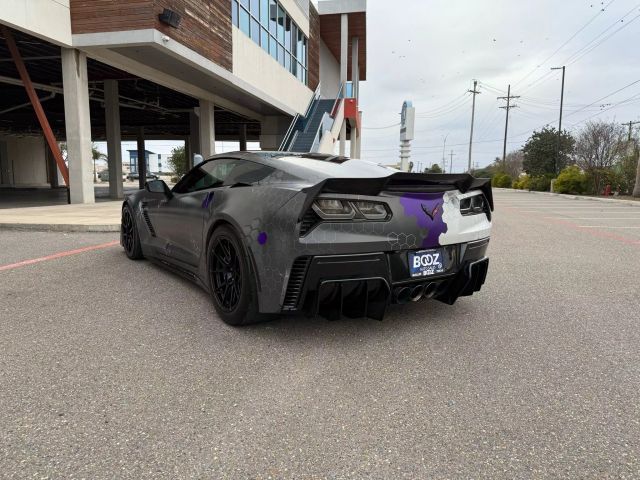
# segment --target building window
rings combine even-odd
[[[231,0],[232,14],[232,23],[267,53],[303,83],[307,84],[308,53],[307,49],[308,39],[277,0]]]

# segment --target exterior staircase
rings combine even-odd
[[[290,152],[310,152],[316,141],[318,136],[318,132],[325,114],[330,114],[336,101],[334,100],[316,99],[309,115],[303,123],[303,128],[299,129],[289,148]]]

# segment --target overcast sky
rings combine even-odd
[[[483,2],[440,0],[368,0],[368,73],[368,80],[361,85],[361,105],[364,127],[362,157],[382,163],[396,164],[399,159],[399,127],[384,128],[398,123],[403,100],[412,100],[417,112],[416,138],[412,145],[412,160],[424,166],[442,162],[443,140],[447,134],[446,159],[453,149],[453,171],[466,170],[471,112],[471,94],[467,92],[476,78],[481,92],[477,97],[473,158],[475,164],[485,166],[502,154],[505,113],[496,97],[504,95],[510,82],[513,95],[521,95],[510,115],[508,151],[520,148],[533,131],[549,123],[557,128],[561,82],[560,71],[551,72],[549,68],[566,65],[565,113],[563,127],[575,131],[589,118],[625,122],[640,119],[640,3],[636,0],[607,0],[603,3],[580,0],[487,0]],[[175,142],[148,142],[147,148],[158,153],[169,153]],[[237,143],[217,146],[219,151],[237,149]],[[123,144],[123,149],[135,148],[135,142]]]
[[[403,100],[412,100],[417,112],[416,139],[412,145],[412,160],[426,165],[442,161],[443,139],[448,133],[446,158],[453,149],[454,171],[462,171],[467,166],[472,94],[464,93],[471,88],[473,79],[478,79],[481,94],[477,96],[473,162],[483,166],[502,154],[505,113],[496,97],[506,95],[507,85],[511,82],[513,94],[522,96],[510,114],[508,151],[520,148],[532,131],[549,123],[557,128],[561,82],[561,71],[551,73],[550,67],[566,65],[565,108],[563,128],[579,129],[589,117],[621,122],[640,119],[640,3],[635,0],[608,0],[604,2],[534,0],[529,2],[509,0],[489,0],[484,2],[431,0],[368,0],[368,80],[361,85],[361,108],[363,112],[363,157],[386,163],[397,163],[399,154],[399,127],[376,129],[398,123]],[[635,81],[637,83],[601,101],[596,101]],[[627,104],[616,105],[630,98]]]

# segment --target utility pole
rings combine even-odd
[[[446,162],[445,155],[446,147],[446,143],[448,136],[449,133],[446,133],[448,134],[444,137],[443,150],[442,159],[443,173],[446,173]]]
[[[506,106],[498,107],[506,110],[505,132],[504,136],[503,155],[503,169],[507,170],[506,169],[506,156],[507,140],[508,132],[509,112],[511,108],[516,108],[518,105],[511,105],[511,99],[520,98],[520,96],[512,96],[510,92],[510,85],[508,85],[508,91],[506,97],[497,97],[498,100],[506,100]]]
[[[449,173],[453,173],[453,157],[457,155],[455,154],[454,154],[453,150],[451,150],[450,157]]]
[[[477,90],[477,80],[474,80],[474,84],[473,89],[468,91],[468,92],[473,94],[472,109],[471,123],[470,134],[469,148],[468,167],[468,173],[471,173],[473,164],[472,163],[472,145],[473,139],[474,125],[475,109],[476,95],[482,93]]]
[[[555,166],[555,170],[556,176],[559,172],[558,169],[559,167],[560,155],[562,128],[563,102],[564,96],[565,72],[566,66],[560,67],[554,67],[550,70],[562,70],[562,81],[561,92],[560,113],[559,120],[558,139],[556,159]]]
[[[633,125],[635,125],[640,124],[640,121],[636,121],[636,122],[631,121],[624,124],[627,125],[628,125],[629,129],[628,134],[628,141],[631,142],[632,138],[632,133]]]

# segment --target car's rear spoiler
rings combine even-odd
[[[469,174],[424,174],[399,172],[386,177],[378,178],[328,178],[317,184],[304,190],[308,194],[301,215],[305,213],[317,195],[321,193],[330,193],[375,196],[384,191],[393,192],[435,192],[452,190],[456,189],[463,193],[473,190],[480,190],[486,198],[492,211],[494,210],[494,204],[490,179],[478,179]]]

